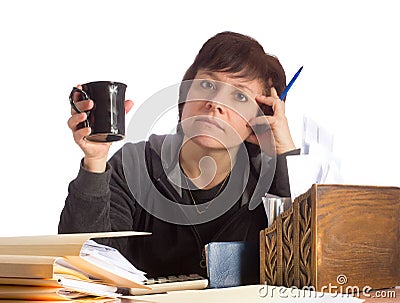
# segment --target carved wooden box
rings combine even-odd
[[[279,216],[271,226],[260,232],[260,279],[262,284],[277,285],[289,287],[295,286],[301,288],[307,286],[312,286],[319,291],[352,292],[366,288],[376,289],[393,287],[400,284],[400,187],[388,187],[341,185],[320,185],[314,184],[306,193],[296,198],[290,209]]]

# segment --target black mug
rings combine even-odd
[[[92,109],[86,112],[87,114],[87,120],[79,124],[77,128],[87,127],[91,127],[91,133],[85,139],[96,142],[109,142],[118,141],[124,139],[125,135],[125,93],[127,85],[123,83],[110,81],[98,81],[87,83],[82,85],[82,89],[75,87],[72,90],[69,97],[70,103],[73,109],[79,113],[83,112],[85,110],[80,109],[79,102],[90,99],[95,103]]]

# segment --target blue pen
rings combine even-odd
[[[299,75],[303,68],[303,66],[300,67],[300,68],[293,77],[280,96],[280,100],[283,100],[287,94],[289,90]],[[258,124],[260,125],[255,125],[253,126],[253,130],[255,134],[260,134],[268,130],[269,129],[269,125],[263,124]],[[269,115],[273,115],[273,112],[271,107],[269,106],[267,106],[267,110],[270,109],[270,114],[265,112],[263,109],[261,113],[261,111],[257,114],[260,115],[258,114],[264,115],[262,114]]]
[[[293,84],[299,75],[303,68],[303,66],[300,67],[300,68],[293,77],[280,96],[280,99],[283,100],[287,94]]]

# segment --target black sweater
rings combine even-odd
[[[102,243],[115,247],[137,267],[153,277],[171,275],[196,273],[205,276],[203,242],[195,225],[212,220],[210,214],[229,213],[229,219],[224,216],[224,221],[221,227],[212,234],[211,241],[259,241],[259,232],[267,226],[267,218],[260,198],[267,192],[281,196],[290,196],[286,162],[286,154],[299,154],[297,150],[272,158],[258,152],[258,148],[251,144],[242,149],[249,160],[236,162],[227,186],[219,196],[223,202],[214,201],[202,216],[195,212],[191,200],[182,198],[182,192],[176,178],[177,167],[179,169],[178,152],[182,139],[179,135],[158,136],[153,134],[148,141],[134,144],[126,144],[109,159],[106,172],[100,174],[88,172],[81,166],[77,178],[70,183],[69,191],[59,224],[59,233],[93,232],[130,230],[151,232],[152,236],[145,236],[105,239]]]

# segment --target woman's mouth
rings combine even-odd
[[[217,120],[216,118],[212,118],[203,116],[201,116],[197,118],[196,121],[208,124],[209,125],[213,126],[223,131],[224,129],[221,125]]]

